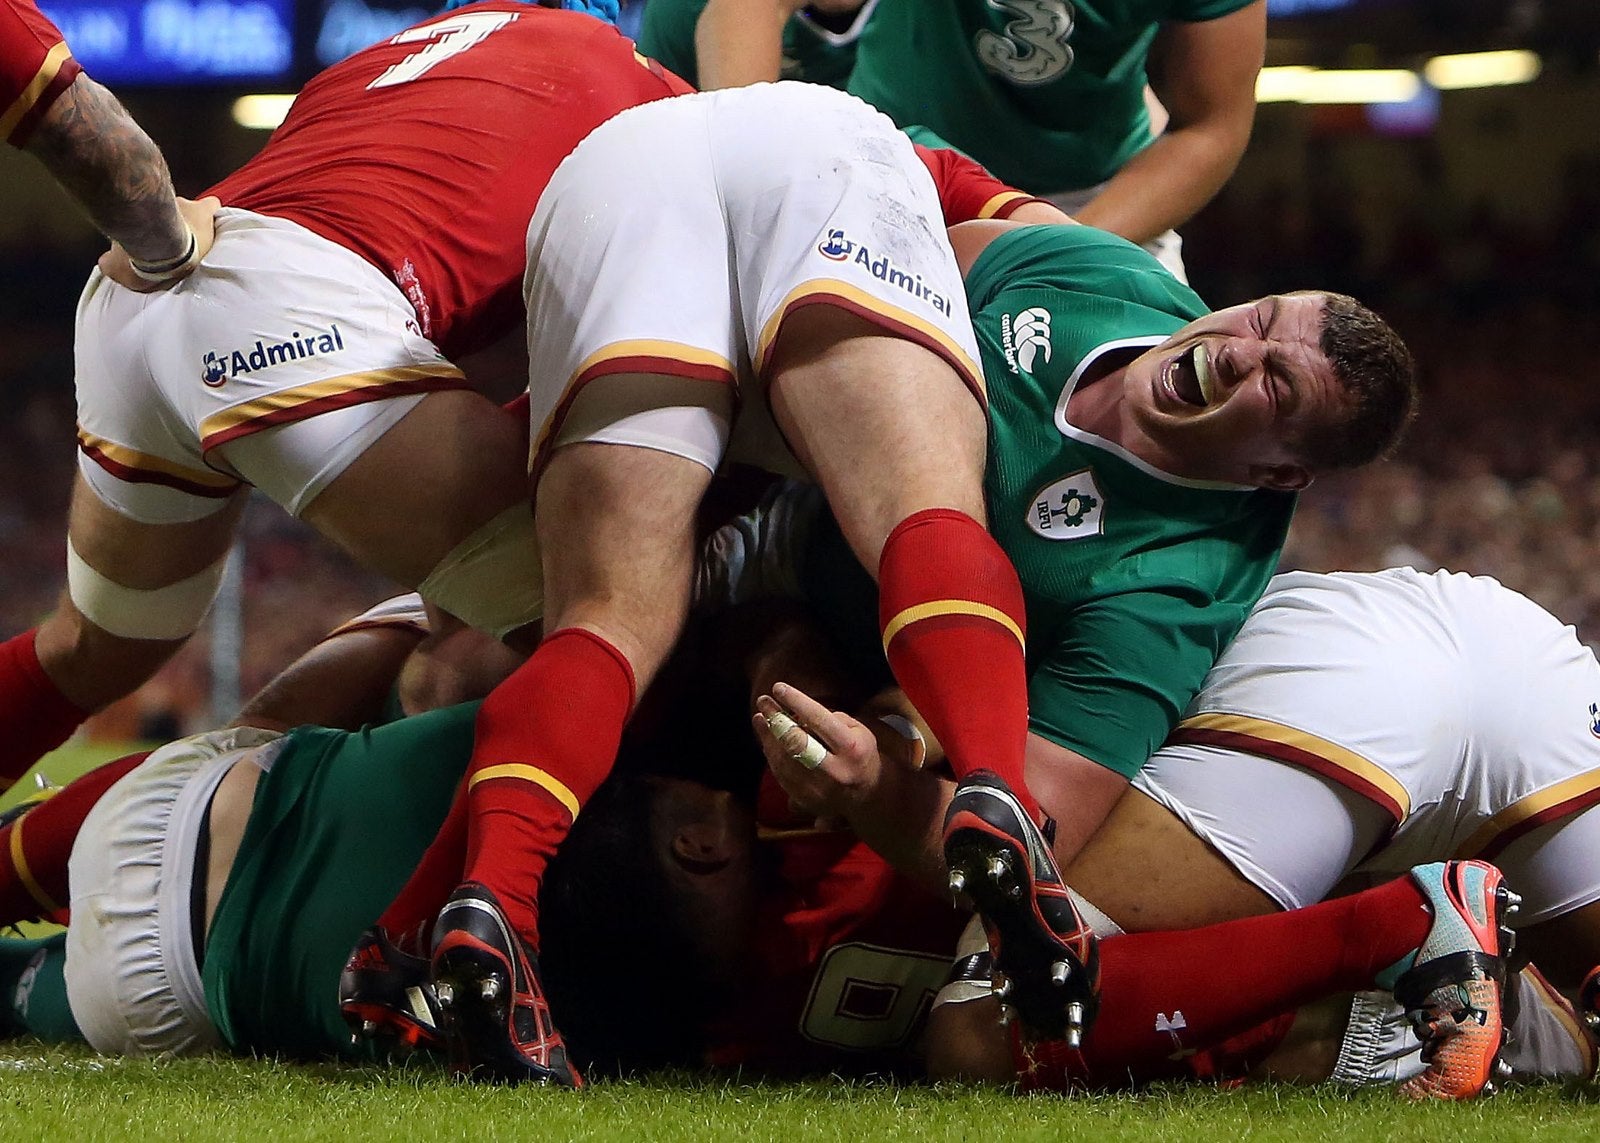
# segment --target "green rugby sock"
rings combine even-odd
[[[71,1013],[67,1000],[64,972],[66,934],[59,933],[44,939],[0,938],[0,1037],[31,1035],[48,1042],[82,1041],[83,1037]]]

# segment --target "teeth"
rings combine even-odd
[[[1209,405],[1212,400],[1212,392],[1213,376],[1205,348],[1202,344],[1196,346],[1191,354],[1200,392],[1205,403]]]

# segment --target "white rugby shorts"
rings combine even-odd
[[[79,300],[75,344],[81,474],[106,504],[123,515],[148,523],[179,523],[213,514],[244,483],[253,484],[295,515],[430,390],[465,387],[465,378],[420,331],[413,310],[399,288],[359,255],[289,221],[233,208],[218,212],[216,242],[193,274],[167,289],[143,295],[118,287],[95,270]]]
[[[1168,742],[1134,780],[1134,786],[1170,809],[1250,880],[1288,909],[1319,901],[1350,871],[1396,875],[1428,861],[1479,857],[1499,864],[1524,902],[1515,924],[1531,925],[1600,899],[1600,866],[1591,860],[1557,860],[1557,853],[1600,852],[1600,779],[1600,664],[1569,627],[1526,598],[1486,577],[1392,569],[1380,573],[1288,574],[1277,576],[1233,643],[1221,656]]]
[[[819,85],[778,83],[679,97],[628,109],[590,134],[558,168],[537,207],[528,231],[527,305],[534,468],[558,445],[581,441],[629,444],[680,455],[714,470],[727,449],[735,406],[743,422],[765,405],[759,383],[783,321],[806,304],[836,305],[940,355],[981,400],[982,379],[962,283],[931,176],[890,120],[853,97]],[[752,461],[783,472],[796,467],[781,438],[769,430]]]
[[[253,728],[236,728],[192,736],[161,747],[109,789],[83,820],[69,859],[71,915],[66,944],[65,983],[71,1012],[90,1045],[104,1054],[138,1056],[198,1054],[222,1046],[209,1014],[193,946],[191,901],[200,833],[212,795],[233,764],[256,749],[281,738],[277,733]]]

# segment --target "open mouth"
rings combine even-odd
[[[1186,353],[1169,362],[1166,372],[1166,379],[1171,392],[1184,403],[1200,408],[1208,407],[1214,394],[1214,380],[1208,356],[1204,344],[1198,344]]]

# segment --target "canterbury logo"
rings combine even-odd
[[[974,37],[974,46],[978,58],[985,68],[1018,85],[1031,86],[1047,83],[1066,72],[1074,62],[1074,50],[1067,42],[1075,28],[1075,9],[1068,0],[989,0],[990,6],[1011,15],[1002,34],[985,28]]]
[[[1051,359],[1051,315],[1046,309],[1032,306],[1014,315],[1004,315],[1001,322],[1002,350],[1012,374],[1021,371],[1033,372],[1036,366],[1048,364]]]

